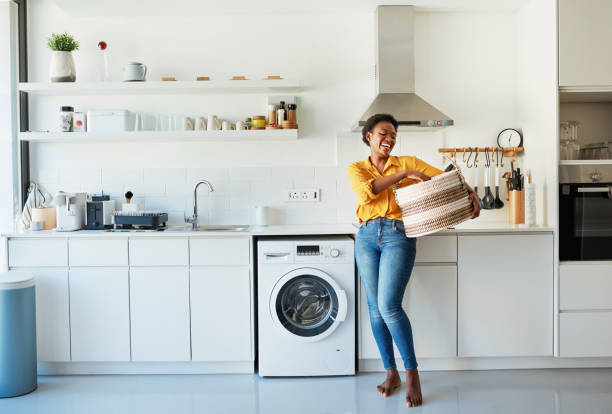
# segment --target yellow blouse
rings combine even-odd
[[[348,174],[353,191],[357,194],[358,202],[356,213],[360,223],[374,218],[383,217],[400,220],[402,219],[401,211],[395,199],[392,186],[377,194],[374,194],[372,188],[372,182],[377,178],[394,174],[403,170],[415,170],[432,177],[440,174],[444,172],[430,165],[414,156],[390,156],[381,175],[369,158],[350,164],[348,168]],[[413,184],[416,182],[407,178],[398,183],[398,188]]]

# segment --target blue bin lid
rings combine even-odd
[[[0,290],[10,290],[27,288],[33,286],[34,286],[34,275],[31,273],[23,271],[10,271],[6,272],[0,272]]]

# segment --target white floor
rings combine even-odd
[[[377,395],[374,388],[382,377],[382,373],[361,374],[353,377],[317,378],[260,378],[255,375],[90,376],[40,377],[38,390],[26,396],[0,400],[0,414],[37,413],[52,414],[84,413],[88,414],[159,413],[181,414],[192,413],[330,414],[423,412],[428,413],[539,413],[612,413],[612,369],[433,372],[421,373],[425,402],[423,407],[407,409],[404,404],[404,387],[395,395],[385,399]]]

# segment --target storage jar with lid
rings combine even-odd
[[[73,120],[74,108],[70,106],[61,106],[60,111],[60,132],[73,132]]]

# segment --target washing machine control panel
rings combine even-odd
[[[346,252],[342,246],[332,245],[306,244],[297,244],[295,247],[295,262],[308,262],[312,263],[335,262],[343,262],[347,259],[345,256]]]

